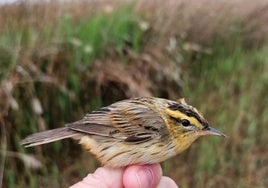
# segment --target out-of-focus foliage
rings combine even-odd
[[[226,140],[212,137],[198,140],[191,148],[180,155],[163,163],[164,174],[170,176],[182,187],[264,187],[268,186],[268,174],[267,147],[268,135],[266,131],[268,107],[268,48],[267,37],[268,3],[262,0],[256,1],[241,0],[232,2],[207,0],[195,1],[183,0],[153,1],[139,0],[129,3],[122,1],[81,1],[60,3],[55,1],[34,3],[21,2],[0,7],[0,106],[1,144],[0,179],[3,187],[65,187],[81,179],[89,172],[93,171],[99,165],[92,156],[84,151],[73,141],[67,140],[39,147],[26,149],[19,145],[19,141],[27,135],[39,131],[64,126],[65,123],[81,119],[85,113],[104,105],[126,98],[138,96],[156,96],[173,99],[185,97],[187,101],[197,107],[211,123],[229,136]]]

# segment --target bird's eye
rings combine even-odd
[[[190,125],[190,124],[189,120],[185,119],[182,119],[181,122],[182,125],[186,127]]]

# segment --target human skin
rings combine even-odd
[[[154,164],[150,165],[133,165],[123,168],[115,168],[101,167],[97,169],[94,173],[88,175],[81,181],[77,183],[69,188],[93,188],[97,187],[102,188],[132,188],[163,188],[167,187],[172,188],[178,188],[175,182],[170,178],[162,175],[162,170],[160,164]]]

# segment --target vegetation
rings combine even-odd
[[[65,123],[81,119],[85,113],[104,105],[126,98],[138,96],[156,96],[173,99],[185,97],[187,102],[197,107],[214,126],[228,135],[227,139],[212,138],[199,139],[191,148],[180,155],[162,164],[165,175],[171,176],[181,187],[252,187],[267,187],[268,163],[267,157],[268,153],[266,126],[268,122],[268,97],[268,50],[266,21],[268,17],[267,2],[236,1],[232,2],[203,0],[198,2],[182,0],[178,1],[169,0],[163,5],[162,1],[152,1],[138,0],[131,4],[119,1],[115,2],[104,1],[98,2],[90,2],[80,1],[68,3],[53,2],[45,3],[29,3],[25,2],[0,6],[0,110],[1,140],[0,181],[3,187],[65,187],[83,178],[86,174],[95,170],[99,165],[91,155],[83,151],[75,141],[67,140],[39,147],[24,149],[18,142],[27,135],[37,131],[64,126]]]

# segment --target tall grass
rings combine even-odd
[[[105,58],[105,56],[109,55],[109,49],[113,48],[118,54],[122,53],[124,49],[131,45],[132,50],[138,52],[141,44],[142,29],[138,25],[138,18],[133,15],[127,13],[131,12],[132,6],[128,6],[124,8],[119,10],[112,13],[102,13],[90,18],[86,18],[78,21],[80,23],[73,23],[71,16],[66,16],[61,25],[61,31],[70,42],[73,45],[71,50],[73,51],[74,57],[73,64],[81,64],[82,61],[85,64],[89,64],[90,60],[98,58]]]
[[[32,187],[47,186],[58,187],[70,185],[67,179],[71,178],[72,183],[77,178],[81,178],[87,171],[92,170],[96,167],[96,161],[89,156],[85,163],[92,161],[93,166],[89,168],[83,168],[83,163],[77,163],[69,168],[67,164],[76,161],[84,161],[79,159],[80,147],[75,147],[68,141],[47,146],[43,151],[39,148],[26,150],[34,154],[35,158],[41,159],[43,164],[41,168],[35,171],[28,163],[33,159],[19,155],[26,152],[19,144],[20,139],[29,133],[62,126],[67,122],[74,121],[81,117],[87,112],[101,106],[102,102],[100,98],[96,93],[92,82],[94,71],[90,66],[98,59],[106,59],[106,55],[113,58],[118,54],[119,58],[125,48],[136,53],[140,50],[142,33],[144,33],[139,25],[139,17],[133,14],[129,14],[132,6],[126,5],[119,9],[113,6],[107,11],[94,12],[94,16],[86,16],[76,21],[74,13],[69,10],[62,11],[58,18],[47,23],[47,20],[41,20],[48,24],[37,26],[30,21],[38,14],[33,10],[40,6],[29,4],[29,8],[21,23],[14,24],[12,20],[1,31],[0,39],[1,97],[1,122],[1,126],[6,129],[7,133],[1,135],[2,140],[8,139],[7,146],[1,145],[1,150],[16,151],[15,155],[8,155],[3,152],[5,159],[4,174],[4,187]],[[13,7],[24,13],[25,6],[19,7]],[[15,13],[11,11],[10,17],[15,17]],[[45,3],[46,10],[49,10],[50,6]],[[4,10],[11,7],[0,7]],[[62,158],[67,158],[63,162]],[[52,3],[52,7],[56,6]]]
[[[89,172],[94,171],[98,164],[91,155],[83,151],[74,141],[67,140],[35,148],[25,149],[19,145],[19,141],[28,134],[42,130],[64,126],[65,123],[81,119],[85,113],[114,101],[128,97],[152,95],[174,99],[184,96],[187,101],[200,110],[213,126],[221,130],[228,135],[228,139],[210,138],[199,139],[190,149],[174,158],[163,163],[164,174],[170,176],[182,187],[267,187],[268,162],[266,157],[268,153],[266,126],[268,122],[267,114],[268,58],[267,34],[265,24],[267,13],[267,4],[264,0],[257,3],[240,1],[231,2],[202,0],[198,3],[194,1],[167,1],[164,5],[162,1],[151,2],[140,0],[134,3],[135,11],[133,11],[133,4],[113,3],[108,1],[87,3],[82,1],[63,4],[59,3],[16,4],[0,7],[0,93],[1,153],[1,169],[4,173],[3,180],[3,187],[65,187],[81,179]]]
[[[266,89],[268,82],[266,74],[268,62],[267,55],[267,47],[258,48],[249,50],[243,49],[238,43],[236,48],[230,50],[226,49],[223,52],[222,47],[214,46],[214,53],[208,57],[201,60],[191,65],[191,69],[189,77],[195,77],[194,80],[187,82],[187,88],[184,93],[196,104],[201,104],[199,108],[208,116],[209,120],[213,125],[221,128],[229,137],[223,141],[213,138],[209,141],[204,140],[194,146],[198,151],[193,153],[190,158],[198,157],[195,168],[196,172],[192,181],[199,182],[197,187],[214,187],[220,185],[220,187],[230,187],[236,182],[238,187],[248,187],[252,186],[265,187],[266,185],[267,162],[264,157],[264,152],[268,138],[265,131],[267,122],[267,118],[264,114],[267,109],[264,105],[267,93]],[[251,176],[257,172],[258,177]]]
[[[136,6],[137,10],[146,15],[155,35],[160,37],[156,39],[159,45],[171,52],[174,60],[183,70],[183,90],[185,98],[202,111],[212,125],[221,129],[228,135],[228,139],[209,138],[203,139],[194,144],[190,149],[172,160],[172,165],[168,162],[164,163],[164,167],[168,169],[166,173],[176,180],[181,187],[235,187],[267,187],[266,177],[268,172],[267,161],[264,156],[268,153],[266,144],[268,137],[265,130],[267,123],[265,102],[268,94],[266,90],[267,84],[267,36],[268,30],[264,27],[267,16],[267,3],[263,1],[254,2],[246,1],[227,2],[221,1],[168,1],[164,4],[160,1],[151,2],[140,0]],[[154,19],[158,17],[163,19]],[[149,9],[152,11],[144,11]]]

